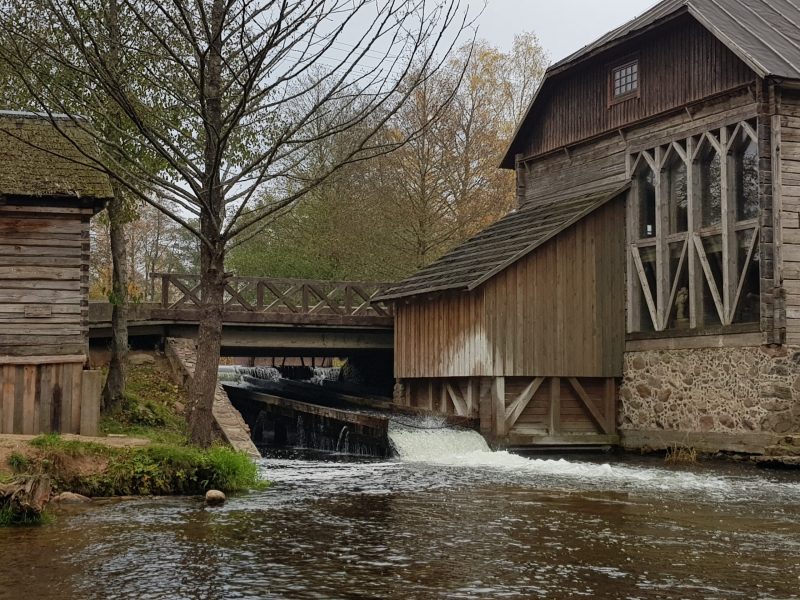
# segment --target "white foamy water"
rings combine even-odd
[[[445,461],[473,455],[479,456],[483,454],[489,455],[493,454],[483,437],[477,432],[470,430],[460,430],[438,427],[436,423],[420,423],[415,429],[402,425],[391,425],[389,433],[390,439],[399,456],[403,461],[412,462],[424,462],[442,464],[448,464]]]
[[[270,381],[277,381],[282,378],[280,373],[277,368],[261,366],[253,367],[248,367],[237,365],[229,366],[225,365],[218,368],[218,381],[231,382],[241,382],[247,378]]]
[[[741,494],[754,486],[763,486],[765,482],[744,478],[686,472],[667,469],[605,464],[578,461],[529,458],[505,451],[492,451],[481,435],[474,431],[441,428],[425,429],[393,425],[390,429],[390,438],[401,460],[408,463],[423,463],[438,466],[488,470],[520,480],[531,479],[556,479],[578,481],[595,487],[630,488],[644,489],[652,491],[694,491],[724,496]],[[773,484],[780,488],[779,492],[800,493],[800,485]]]

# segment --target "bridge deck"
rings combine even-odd
[[[272,355],[335,355],[342,352],[389,350],[393,347],[393,318],[391,306],[372,300],[387,284],[252,278],[233,278],[227,283],[224,301],[223,350],[229,353]],[[157,274],[152,276],[160,280],[160,296],[156,302],[131,305],[129,312],[129,334],[133,337],[195,337],[201,314],[199,294],[199,277],[192,275]],[[90,338],[99,340],[111,337],[111,303],[91,302],[89,308]]]

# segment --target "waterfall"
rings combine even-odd
[[[309,382],[318,385],[322,385],[324,381],[338,381],[340,372],[340,367],[313,367],[313,374]]]
[[[220,366],[218,370],[218,381],[235,382],[242,383],[246,377],[268,381],[277,381],[281,379],[281,375],[277,368],[262,366],[248,367],[236,365],[231,366]]]
[[[400,422],[393,420],[389,429],[389,438],[394,448],[401,460],[409,462],[439,462],[448,458],[465,457],[476,454],[491,453],[491,450],[482,436],[474,430],[447,428],[440,420],[427,418],[410,422],[406,420]]]

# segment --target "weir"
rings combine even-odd
[[[250,429],[253,442],[259,447],[308,449],[345,454],[380,457],[399,455],[403,457],[411,456],[410,439],[435,431],[440,434],[452,427],[459,427],[461,431],[452,430],[452,437],[468,435],[471,440],[479,440],[488,451],[486,443],[477,432],[478,420],[438,416],[415,409],[394,406],[388,397],[367,394],[357,386],[337,381],[338,368],[308,368],[308,378],[302,382],[282,377],[279,367],[220,367],[219,379],[232,404],[242,415]],[[443,448],[451,443],[445,440]]]

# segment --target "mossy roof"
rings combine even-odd
[[[22,112],[0,111],[0,196],[47,197],[105,200],[112,198],[112,190],[108,177],[101,171],[91,166],[84,153],[91,154],[96,147],[90,135],[67,116],[54,117],[55,125],[48,116]]]

